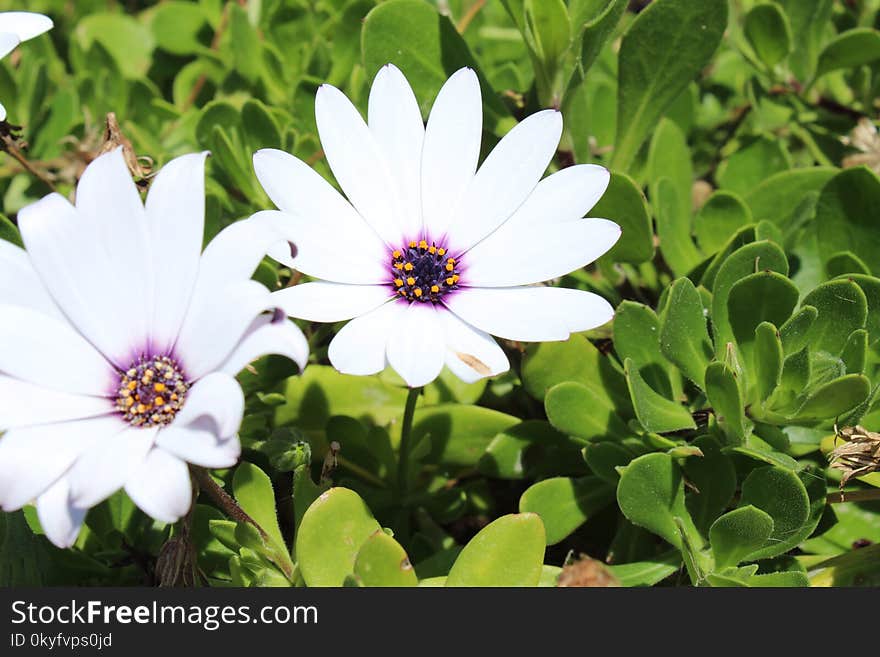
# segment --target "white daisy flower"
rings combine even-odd
[[[4,57],[12,51],[19,43],[39,36],[53,27],[53,23],[50,18],[41,14],[29,12],[0,12],[0,58]],[[0,121],[6,120],[6,108],[0,103]]]
[[[304,367],[309,347],[299,329],[274,309],[270,291],[250,278],[264,253],[280,237],[266,221],[248,220],[227,226],[202,252],[205,207],[204,168],[206,153],[185,155],[166,164],[156,176],[144,205],[125,164],[120,148],[97,158],[87,167],[77,187],[75,207],[56,192],[19,211],[19,225],[27,251],[0,240],[0,432],[0,506],[10,512],[35,499],[41,525],[52,542],[64,547],[74,543],[86,511],[122,487],[141,509],[160,521],[173,522],[187,512],[192,500],[187,462],[210,468],[232,466],[241,454],[237,433],[243,413],[244,395],[234,376],[251,360],[268,353],[284,354]]]
[[[444,365],[466,382],[507,371],[508,359],[491,335],[515,341],[557,341],[608,322],[614,313],[609,303],[586,291],[531,285],[558,277],[593,262],[618,240],[621,228],[609,220],[583,218],[606,190],[610,175],[603,167],[579,164],[540,179],[555,154],[562,131],[562,115],[554,110],[540,111],[521,122],[500,141],[478,169],[483,120],[479,82],[473,70],[461,69],[442,86],[425,127],[414,93],[399,69],[387,64],[377,75],[370,92],[367,123],[340,90],[325,84],[317,92],[315,116],[326,159],[348,200],[303,162],[279,150],[261,150],[254,155],[255,173],[278,209],[254,215],[282,215],[279,223],[299,248],[294,258],[276,248],[270,255],[316,280],[275,293],[277,305],[294,317],[321,322],[349,320],[328,346],[330,362],[342,373],[373,375],[389,365],[412,387],[424,386],[438,376]]]

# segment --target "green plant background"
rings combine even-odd
[[[591,214],[616,220],[625,230],[619,244],[593,266],[565,277],[560,284],[600,293],[618,308],[612,324],[562,343],[505,344],[513,369],[492,380],[466,386],[446,372],[417,400],[411,458],[399,492],[396,451],[407,392],[393,373],[361,378],[337,374],[327,363],[326,349],[334,327],[304,324],[313,360],[302,376],[284,358],[266,358],[239,376],[248,398],[240,466],[213,475],[264,528],[267,537],[228,518],[203,494],[187,527],[153,522],[120,492],[91,511],[74,549],[59,551],[44,540],[32,509],[0,516],[0,584],[155,584],[160,550],[183,542],[195,552],[195,581],[215,585],[481,585],[554,586],[564,563],[583,554],[605,563],[611,576],[624,586],[786,586],[880,584],[880,504],[826,502],[841,476],[826,466],[835,424],[880,430],[880,143],[865,146],[864,166],[850,166],[858,145],[845,140],[860,119],[876,120],[880,79],[880,0],[653,0],[384,0],[214,0],[149,2],[34,0],[0,5],[50,14],[56,28],[0,62],[0,96],[27,143],[26,159],[65,194],[102,144],[106,114],[113,111],[145,168],[157,168],[178,154],[209,148],[207,240],[225,225],[272,206],[252,173],[251,153],[271,146],[293,152],[331,179],[316,134],[313,109],[316,87],[330,81],[364,109],[371,79],[381,65],[392,61],[409,77],[425,115],[445,77],[466,64],[480,72],[485,106],[484,153],[521,118],[542,107],[562,107],[566,130],[552,170],[577,162],[602,163],[614,172],[609,190]],[[7,155],[0,156],[0,237],[17,242],[16,212],[48,192],[47,185]],[[287,284],[292,274],[266,261],[255,276],[271,287]],[[880,485],[880,473],[853,479],[847,489],[869,491]],[[327,477],[320,476],[333,441],[341,448]]]

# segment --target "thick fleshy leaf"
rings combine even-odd
[[[613,406],[594,394],[590,388],[575,381],[567,381],[559,384],[549,389],[545,398],[545,409],[550,423],[559,431],[586,441],[613,438],[623,438],[629,434],[629,429],[622,419],[618,416]]]
[[[358,552],[354,564],[353,572],[363,586],[374,587],[409,587],[418,585],[418,579],[405,551],[395,539],[381,530],[378,530],[363,543]]]
[[[743,395],[736,375],[732,369],[722,362],[717,361],[710,364],[706,371],[705,385],[708,399],[713,408],[716,420],[727,438],[729,445],[735,445],[742,443],[745,438],[745,417],[743,407]]]
[[[802,302],[802,306],[813,306],[818,312],[818,316],[810,331],[809,341],[812,349],[824,351],[836,356],[840,354],[850,334],[855,330],[865,328],[868,313],[867,300],[863,290],[854,282],[843,278],[824,283],[805,296]]]
[[[774,526],[773,518],[753,505],[748,505],[734,510],[722,516],[715,521],[709,531],[710,542],[717,570],[736,565],[750,554],[764,545],[773,532]]]
[[[627,359],[625,363],[627,382],[636,416],[643,427],[649,431],[661,433],[686,429],[695,429],[696,425],[688,409],[680,404],[659,394],[650,386],[645,381],[640,371],[631,360]]]
[[[446,580],[446,586],[507,586],[530,587],[537,586],[541,576],[546,537],[543,524],[539,516],[533,513],[503,515],[485,527],[468,542],[455,561]]]
[[[669,291],[669,300],[663,315],[659,335],[660,349],[665,357],[674,364],[694,383],[703,388],[706,367],[713,356],[712,343],[707,330],[706,313],[699,293],[689,278],[681,278],[674,283]]]
[[[299,568],[305,582],[310,586],[341,586],[348,575],[353,572],[358,553],[365,542],[377,531],[381,529],[364,502],[355,492],[345,488],[331,488],[316,499],[307,509],[298,528],[296,539],[296,552]]]
[[[614,488],[597,477],[586,477],[578,479],[559,477],[555,477],[538,482],[527,489],[520,498],[519,509],[521,513],[535,513],[539,515],[545,527],[547,545],[553,545],[563,540],[590,518],[614,499]]]

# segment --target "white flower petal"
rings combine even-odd
[[[277,211],[262,211],[255,214],[252,219],[270,218],[282,228],[285,240],[294,245],[292,250],[295,256],[291,256],[291,247],[283,242],[274,244],[269,250],[269,256],[285,265],[312,277],[341,283],[360,284],[376,284],[385,282],[389,280],[390,251],[365,229],[361,231],[341,233],[334,222],[323,222],[315,217],[308,218]]]
[[[0,374],[0,431],[18,427],[67,421],[112,414],[116,411],[111,401],[107,398],[62,392],[35,385]]]
[[[421,192],[423,220],[426,231],[436,239],[446,233],[454,210],[465,193],[473,178],[478,165],[482,133],[482,102],[478,77],[472,69],[464,68],[456,72],[445,82],[433,104],[427,124],[421,161]]]
[[[47,538],[55,545],[60,548],[68,548],[74,544],[87,513],[87,509],[74,506],[69,496],[69,486],[66,478],[62,477],[37,499],[36,507],[40,524]]]
[[[213,372],[195,383],[188,392],[183,407],[171,425],[181,429],[197,423],[200,430],[210,429],[219,438],[224,438],[237,433],[243,416],[244,406],[244,397],[240,386],[233,376],[220,372]]]
[[[333,322],[345,320],[362,315],[380,306],[394,296],[389,287],[382,285],[371,286],[342,284],[321,281],[301,284],[278,291],[272,294],[274,303],[289,316],[316,322]]]
[[[151,340],[154,349],[162,353],[174,343],[185,316],[198,274],[204,233],[205,197],[204,168],[207,152],[183,155],[172,160],[162,167],[152,183],[145,206],[153,249],[153,266],[156,273],[154,313],[152,321]]]
[[[236,222],[223,229],[206,247],[201,258],[198,277],[192,297],[192,304],[196,303],[205,296],[209,297],[231,284],[249,280],[271,246],[285,238],[280,225],[286,217],[280,212],[259,212],[248,219]]]
[[[532,192],[555,154],[562,131],[562,115],[556,110],[544,110],[530,116],[516,126],[501,140],[487,157],[473,178],[454,215],[453,222],[448,231],[449,243],[454,250],[467,250],[498,228],[519,208]]]
[[[53,27],[53,21],[47,16],[38,13],[14,11],[12,12],[0,12],[0,32],[12,33],[16,35],[20,41],[26,41],[42,34]]]
[[[579,164],[562,169],[541,180],[529,196],[513,214],[492,236],[514,230],[543,227],[582,218],[592,209],[606,191],[610,181],[610,173],[603,167],[591,164]]]
[[[446,354],[444,328],[442,320],[432,304],[416,302],[405,307],[388,338],[386,353],[388,362],[410,387],[424,386],[434,380],[441,372]]]
[[[272,307],[271,295],[267,289],[256,281],[246,280],[211,292],[210,296],[195,298],[182,328],[174,351],[189,381],[197,380],[224,362],[230,355],[256,317],[262,312]]]
[[[308,359],[309,345],[301,330],[292,322],[285,319],[275,320],[271,315],[258,317],[225,362],[217,369],[234,377],[250,363],[263,356],[274,354],[284,356],[296,362],[301,371],[305,368]]]
[[[445,327],[447,352],[445,358],[445,363],[454,374],[467,383],[471,383],[485,377],[498,375],[510,369],[507,356],[491,336],[465,323],[453,313],[444,311],[437,314],[442,318]]]
[[[127,367],[136,350],[146,347],[147,335],[144,325],[144,307],[132,310],[140,301],[146,301],[145,306],[151,306],[151,296],[141,297],[140,279],[122,264],[115,266],[94,222],[85,218],[59,194],[53,193],[19,211],[18,217],[20,230],[33,266],[58,306],[81,334],[121,368]],[[139,253],[143,247],[142,243],[126,245],[125,252],[117,255],[122,258],[130,252]],[[124,217],[113,217],[114,221],[124,222]],[[145,289],[151,289],[148,281]]]
[[[0,121],[2,121],[6,119],[7,115],[6,109],[4,105],[0,102]]]
[[[71,498],[76,506],[86,508],[92,507],[105,499],[121,488],[144,460],[154,443],[158,432],[158,427],[138,428],[129,426],[115,434],[107,435],[80,456],[67,474],[71,492]]]
[[[372,133],[356,108],[342,92],[333,86],[324,84],[317,91],[315,103],[316,122],[324,154],[337,181],[354,207],[386,243],[392,244],[400,241],[403,226],[400,220],[400,210],[393,180],[384,156]]]
[[[411,239],[421,235],[422,229],[421,211],[420,176],[421,157],[425,131],[424,124],[415,94],[401,71],[392,64],[385,64],[376,75],[370,91],[368,109],[368,125],[384,153],[386,161],[394,166],[393,182],[396,186],[400,205],[402,237]]]
[[[209,468],[223,468],[230,467],[238,461],[241,451],[240,443],[236,435],[221,439],[212,430],[202,429],[196,425],[183,428],[172,426],[162,429],[157,439],[157,446],[171,454],[189,463]]]
[[[328,356],[332,365],[339,371],[346,374],[365,375],[374,374],[383,370],[386,364],[386,345],[392,332],[397,332],[396,324],[406,307],[403,303],[396,302],[385,304],[374,310],[349,322],[338,332],[329,345]]]
[[[121,431],[124,425],[117,416],[104,417],[11,429],[0,438],[0,507],[7,511],[16,510],[44,492],[61,476],[65,473],[79,456],[100,440]]]
[[[3,58],[18,46],[21,40],[17,35],[11,32],[4,32],[0,31],[0,58]],[[3,109],[3,115],[0,120],[5,120],[5,109]],[[0,30],[6,29],[4,25],[0,24]]]
[[[4,240],[0,240],[0,304],[25,306],[57,319],[65,319],[60,311],[34,268],[26,251]]]
[[[138,507],[153,518],[167,523],[174,522],[187,513],[192,503],[192,491],[188,468],[184,462],[160,448],[154,448],[125,485],[125,490]]]
[[[153,314],[154,278],[152,246],[143,203],[125,160],[121,146],[98,157],[87,166],[77,186],[76,195],[76,212],[90,241],[86,250],[73,254],[75,266],[82,266],[82,261],[90,258],[105,259],[109,266],[113,282],[105,280],[100,288],[83,292],[90,292],[102,302],[103,321],[117,326],[124,334],[124,344],[120,347],[108,347],[107,355],[126,368],[129,363],[117,361],[120,356],[128,357],[132,338],[141,341],[148,337]],[[96,343],[103,351],[104,345]],[[52,290],[52,283],[45,281]]]
[[[446,306],[466,322],[492,335],[511,340],[531,342],[567,340],[571,333],[587,330],[603,325],[613,317],[613,309],[609,303],[596,294],[578,290],[549,287],[516,287],[512,288],[467,288],[443,300]]]
[[[530,284],[549,280],[569,273],[594,261],[611,248],[621,236],[621,228],[607,219],[579,219],[540,227],[521,228],[491,235],[471,249],[467,254],[465,279],[467,284],[478,287],[504,287]]]
[[[110,393],[117,379],[115,371],[99,353],[68,325],[34,310],[18,306],[0,306],[0,345],[5,345],[0,351],[0,371],[13,377],[55,390],[100,396],[104,396]]]
[[[309,233],[315,225],[321,226],[322,234],[332,234],[334,248],[370,254],[379,260],[383,260],[388,249],[378,235],[346,199],[318,173],[305,163],[290,154],[274,149],[262,149],[254,154],[254,168],[259,181],[275,205],[287,215],[299,217],[301,221],[294,224],[286,224],[283,220],[279,222],[279,228],[284,231],[288,241],[299,244],[301,232]],[[290,259],[285,252],[283,263],[288,264]]]

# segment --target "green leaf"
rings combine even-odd
[[[580,39],[581,43],[581,49],[579,63],[581,75],[585,74],[596,60],[604,46],[613,35],[627,7],[627,0],[587,0],[579,3],[581,11],[577,11],[576,3],[571,1],[569,9],[571,15],[572,25],[575,32],[582,26]]]
[[[539,516],[532,513],[505,515],[495,520],[485,527],[471,539],[461,552],[452,567],[446,581],[446,586],[536,587],[541,577],[546,540],[544,527]]]
[[[99,42],[111,56],[125,77],[131,79],[139,78],[146,74],[151,62],[151,57],[155,44],[152,34],[145,26],[133,17],[119,13],[93,13],[84,17],[77,22],[73,35],[83,50],[88,50],[95,41]]]
[[[720,164],[715,177],[720,187],[745,198],[761,184],[776,174],[791,168],[792,160],[782,140],[761,135],[746,142],[727,159]],[[753,216],[750,210],[749,217]]]
[[[658,535],[677,548],[682,549],[681,537],[675,521],[676,518],[682,519],[689,536],[698,543],[703,543],[685,505],[685,500],[683,479],[679,468],[668,454],[660,453],[650,453],[633,460],[622,473],[617,490],[617,502],[624,515],[633,523]]]
[[[0,215],[0,239],[4,240],[22,248],[23,244],[20,233],[16,225],[11,222],[8,218],[1,214]]]
[[[488,476],[506,479],[522,479],[534,475],[536,470],[545,470],[544,464],[557,466],[559,461],[568,463],[571,456],[577,449],[576,444],[545,421],[537,420],[526,420],[498,433],[492,440],[478,462],[478,470]]]
[[[727,302],[731,289],[737,281],[762,270],[771,270],[784,274],[788,274],[788,262],[785,254],[779,246],[771,242],[763,241],[748,244],[734,251],[721,265],[715,278],[712,293],[712,320],[714,332],[716,357],[722,358],[727,350],[727,343],[735,340],[729,317]]]
[[[682,405],[657,393],[645,382],[636,366],[631,360],[627,358],[625,366],[627,381],[636,416],[643,427],[649,431],[660,433],[697,428],[690,412]]]
[[[837,174],[838,169],[830,167],[805,167],[780,172],[760,181],[746,192],[745,200],[751,209],[755,221],[767,220],[783,227],[789,225],[803,199],[813,192],[818,193],[829,180]]]
[[[747,362],[753,364],[752,354],[757,326],[763,322],[768,322],[778,327],[790,318],[800,296],[797,287],[785,276],[773,271],[762,271],[740,279],[730,288],[728,296],[728,316],[733,335]]]
[[[614,487],[596,477],[571,478],[555,477],[538,482],[527,489],[520,498],[519,509],[521,513],[535,513],[540,516],[545,528],[547,545],[553,545],[562,541],[597,512],[609,504],[614,498]]]
[[[831,255],[825,264],[825,269],[829,278],[833,278],[850,274],[870,275],[870,270],[866,264],[857,256],[848,250]]]
[[[156,42],[157,47],[176,55],[183,55],[196,54],[204,48],[198,39],[198,33],[207,23],[207,17],[203,8],[197,4],[175,0],[171,0],[158,5],[152,15],[151,30]]]
[[[239,504],[263,529],[280,549],[286,545],[281,533],[276,512],[275,495],[270,478],[257,466],[247,462],[242,462],[236,469],[233,477],[232,486],[235,499]]]
[[[841,353],[840,358],[845,364],[847,374],[864,374],[866,365],[868,352],[868,332],[862,329],[853,332],[848,338]]]
[[[630,433],[626,425],[613,408],[605,404],[602,399],[595,396],[590,388],[573,381],[559,384],[550,389],[545,398],[545,408],[548,419],[555,428],[563,433],[587,441],[605,438],[624,438]]]
[[[304,514],[296,539],[296,552],[300,571],[306,584],[310,586],[341,586],[348,575],[354,571],[355,561],[362,545],[377,531],[381,529],[364,502],[354,491],[339,487],[330,489],[318,497]]]
[[[670,105],[699,73],[715,51],[727,26],[727,0],[704,0],[700,2],[689,0],[656,0],[637,16],[624,36],[619,55],[618,129],[612,165],[615,170],[628,170],[645,138],[655,128],[657,121]]]
[[[832,13],[834,0],[774,0],[783,7],[790,21],[792,32],[796,37],[794,41],[794,51],[789,59],[795,75],[802,80],[809,79],[814,68],[820,47],[825,40]]]
[[[816,220],[819,242],[822,246],[820,252],[826,265],[830,256],[842,251],[848,251],[854,254],[870,269],[870,273],[880,273],[880,240],[875,219],[876,209],[880,203],[880,179],[867,167],[854,167],[840,172],[825,185],[819,198],[816,213]]]
[[[836,279],[822,284],[809,293],[802,301],[803,306],[813,306],[819,313],[811,329],[809,339],[811,349],[824,351],[834,355],[839,355],[843,348],[849,335],[855,330],[864,328],[867,320],[867,300],[864,293],[855,282],[845,279]]]
[[[653,310],[646,305],[626,300],[618,306],[615,314],[613,328],[614,348],[621,360],[629,359],[641,372],[643,377],[655,391],[667,396],[672,396],[672,389],[667,367],[667,362],[660,349],[660,329],[659,320]]]
[[[608,188],[594,208],[589,212],[589,216],[609,219],[621,225],[622,233],[620,239],[603,258],[611,262],[621,262],[637,264],[651,260],[654,255],[653,232],[645,198],[641,190],[628,175],[620,173],[612,173]]]
[[[790,470],[775,466],[767,466],[754,469],[742,483],[741,507],[751,505],[770,515],[773,522],[773,530],[763,547],[758,547],[742,559],[751,561],[783,554],[803,540],[798,538],[811,519],[810,497],[800,478]]]
[[[713,407],[716,420],[727,438],[729,444],[734,445],[741,444],[745,439],[745,419],[743,407],[743,399],[737,378],[732,369],[722,362],[717,361],[710,364],[706,371],[706,392],[709,402]]]
[[[263,70],[262,64],[263,60],[260,38],[255,28],[250,21],[246,9],[237,3],[229,6],[229,40],[233,63],[236,70],[246,79],[252,83],[256,82]]]
[[[523,8],[526,29],[525,33],[527,41],[536,53],[549,77],[548,82],[553,82],[552,77],[560,63],[560,59],[570,46],[571,34],[571,26],[566,5],[562,0],[525,0]]]
[[[759,400],[763,402],[767,400],[780,384],[784,357],[783,344],[779,333],[774,325],[768,322],[763,322],[756,327],[755,336],[753,367],[756,391]]]
[[[880,278],[855,274],[845,277],[849,280],[858,285],[866,297],[868,313],[865,327],[869,334],[869,344],[875,347],[880,339]]]
[[[653,586],[678,571],[681,567],[681,558],[678,550],[668,552],[663,556],[659,556],[651,560],[608,566],[608,570],[618,579],[623,587],[630,587]]]
[[[721,446],[716,439],[710,436],[700,436],[690,444],[701,450],[703,457],[685,459],[682,466],[685,477],[691,486],[686,496],[686,504],[694,523],[705,534],[711,524],[727,507],[736,491],[737,485],[736,471],[732,459],[721,450]]]
[[[714,353],[708,332],[705,312],[699,292],[688,278],[681,278],[674,282],[670,290],[666,309],[663,315],[660,333],[660,348],[664,356],[681,370],[683,374],[701,388],[704,387],[705,370]]]
[[[519,420],[515,417],[495,410],[473,405],[449,404],[443,404],[416,409],[412,435],[413,444],[417,444],[424,439],[430,439],[430,451],[423,457],[427,462],[461,466],[472,466],[476,464],[496,435],[518,424]]]
[[[363,60],[368,78],[372,79],[381,67],[392,62],[402,71],[411,85],[422,110],[423,116],[427,116],[431,105],[439,90],[451,74],[463,67],[470,67],[479,72],[479,67],[469,48],[447,16],[442,16],[428,3],[418,0],[390,0],[374,8],[364,20],[362,35]],[[510,121],[508,111],[492,91],[484,77],[480,76],[487,125],[495,125],[500,118]]]
[[[820,54],[815,75],[816,79],[832,71],[847,68],[853,68],[874,62],[880,59],[880,32],[870,28],[855,28],[837,35],[827,43]]]
[[[406,552],[395,539],[379,528],[366,540],[360,548],[355,559],[353,572],[362,586],[373,587],[413,587],[418,585],[418,579]]]
[[[588,444],[582,451],[583,457],[593,474],[605,481],[616,486],[620,476],[617,468],[627,465],[633,458],[634,454],[624,447],[616,443],[607,441]]]
[[[746,38],[761,61],[771,70],[786,57],[792,51],[792,36],[787,17],[779,5],[775,4],[759,4],[751,9],[746,16],[743,31]]]
[[[694,220],[694,231],[698,242],[703,251],[707,253],[714,253],[721,250],[728,242],[742,227],[752,223],[751,211],[741,198],[732,192],[722,190],[714,192],[700,209]]]
[[[773,532],[774,526],[773,518],[763,511],[752,505],[748,505],[736,509],[718,518],[712,525],[709,531],[710,542],[716,570],[736,565],[765,544]]]
[[[522,372],[523,383],[527,392],[535,398],[543,400],[548,390],[556,384],[567,381],[576,381],[583,384],[592,390],[595,396],[617,409],[625,419],[631,411],[625,379],[609,358],[601,353],[591,342],[581,335],[573,335],[566,341],[538,343],[529,346],[523,361]]]
[[[241,108],[241,121],[249,150],[254,151],[268,147],[278,147],[281,143],[281,136],[279,127],[263,103],[255,99],[248,99]]]
[[[813,390],[809,396],[797,411],[793,419],[800,422],[833,419],[860,404],[871,394],[871,381],[861,374],[849,374],[826,383]]]
[[[803,306],[780,327],[779,333],[783,348],[784,354],[789,355],[799,352],[808,344],[810,336],[810,330],[818,316],[818,311],[813,306],[805,305],[801,305]]]

